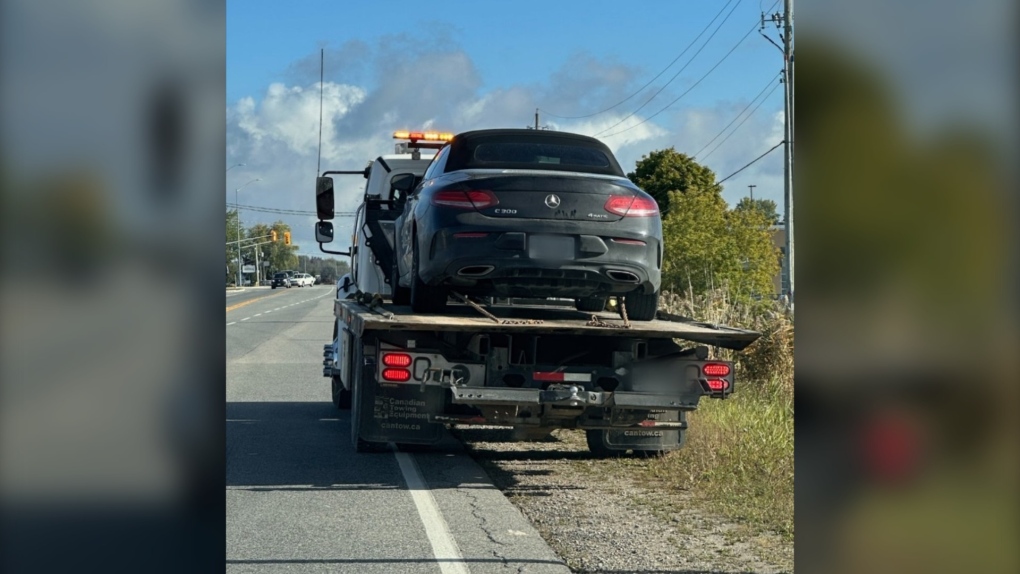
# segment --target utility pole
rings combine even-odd
[[[540,109],[536,108],[535,117],[535,123],[534,128],[535,130],[539,130],[539,110]]]
[[[753,189],[757,186],[754,184],[748,184],[750,195],[750,199],[753,203],[754,198],[753,197]]]
[[[782,283],[784,292],[792,305],[795,288],[795,274],[793,182],[794,128],[794,79],[793,68],[794,60],[793,37],[793,0],[784,0],[784,12],[772,14],[769,19],[781,30],[780,36],[783,43],[781,47],[764,33],[766,16],[762,13],[762,35],[779,49],[783,54],[784,64],[782,72],[782,82],[784,86],[784,204],[785,220],[784,224],[785,242],[785,254],[782,271]]]
[[[784,8],[784,31],[783,35],[784,49],[785,137],[785,157],[784,198],[786,218],[785,232],[786,238],[786,282],[790,304],[793,304],[795,290],[794,273],[795,264],[794,237],[793,166],[794,133],[793,124],[794,120],[793,91],[793,0],[785,0]]]

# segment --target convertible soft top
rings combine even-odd
[[[517,129],[490,129],[465,132],[455,136],[450,143],[450,151],[445,172],[467,169],[521,169],[580,172],[625,177],[624,172],[608,147],[598,139],[578,134],[541,130]]]

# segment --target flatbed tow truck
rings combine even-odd
[[[409,307],[392,305],[387,264],[392,264],[392,221],[400,214],[393,209],[394,181],[408,172],[420,177],[429,161],[416,153],[416,162],[402,162],[403,170],[384,169],[397,162],[390,156],[380,157],[361,173],[367,180],[364,202],[359,209],[351,251],[353,274],[341,280],[334,305],[334,341],[324,346],[324,376],[331,380],[334,406],[352,410],[352,441],[358,452],[376,451],[389,443],[425,445],[438,443],[448,425],[487,425],[513,428],[515,439],[537,440],[560,428],[585,429],[589,448],[598,457],[626,452],[657,454],[681,448],[687,428],[687,413],[696,409],[702,398],[725,399],[735,390],[734,370],[731,362],[710,359],[709,347],[743,350],[760,336],[757,332],[701,322],[660,311],[654,321],[627,321],[626,314],[578,312],[571,301],[559,307],[554,301],[474,300],[453,293],[456,300],[443,314],[415,314]],[[318,178],[316,235],[324,252],[332,253],[321,244],[332,240],[333,184],[328,172]],[[430,143],[419,136],[398,151]]]

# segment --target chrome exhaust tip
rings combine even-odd
[[[480,277],[489,274],[494,270],[494,266],[488,265],[476,265],[474,266],[468,266],[461,268],[458,272],[458,276],[471,277]]]
[[[616,281],[626,283],[639,283],[639,278],[635,274],[627,271],[611,270],[606,273],[610,278]]]

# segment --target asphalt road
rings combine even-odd
[[[336,411],[329,399],[329,381],[321,376],[322,346],[332,338],[333,286],[293,289],[250,288],[226,298],[227,410],[227,570],[233,572],[351,572],[407,573],[570,572],[525,518],[505,498],[452,438],[428,452],[356,454],[351,446],[349,411]]]

